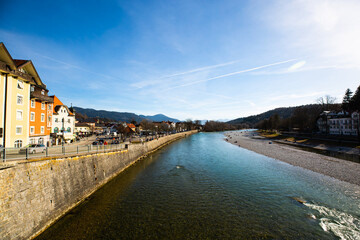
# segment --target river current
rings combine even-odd
[[[360,239],[360,187],[350,184],[297,167],[282,162],[227,143],[222,133],[199,133],[178,141],[158,151],[129,168],[99,190],[43,233],[36,239]]]

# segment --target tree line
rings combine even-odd
[[[289,131],[296,130],[302,132],[313,132],[317,130],[317,125],[316,123],[319,116],[323,111],[344,111],[350,113],[354,111],[360,111],[360,85],[354,94],[350,89],[347,89],[344,96],[341,104],[335,102],[336,98],[327,95],[316,100],[316,104],[314,104],[297,107],[289,118],[282,118],[277,114],[272,115],[270,118],[260,121],[254,126],[259,129],[268,130],[272,130]]]
[[[205,125],[204,126],[204,131],[209,132],[222,131],[231,130],[235,130],[236,128],[235,126],[227,123],[216,121],[206,121]]]

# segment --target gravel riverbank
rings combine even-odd
[[[350,183],[355,184],[360,186],[360,164],[311,152],[306,151],[290,146],[272,142],[260,136],[255,132],[240,132],[227,132],[225,135],[228,142],[233,144],[258,153],[278,160],[316,172]]]

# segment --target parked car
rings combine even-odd
[[[42,152],[40,153],[44,153],[46,150],[46,146],[42,144],[30,144],[29,146],[25,148],[21,148],[19,152],[21,154],[22,154],[26,153],[26,149],[28,149],[28,153],[32,154]]]
[[[95,141],[91,144],[94,145],[103,145],[103,141],[101,140],[99,141]]]
[[[113,140],[110,144],[119,144],[121,143],[117,140]]]

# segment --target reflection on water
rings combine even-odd
[[[88,200],[72,211],[41,235],[37,239],[220,239],[355,239],[359,238],[360,187],[335,180],[237,147],[223,141],[223,135],[218,133],[200,133],[166,147],[128,169],[93,195]]]

